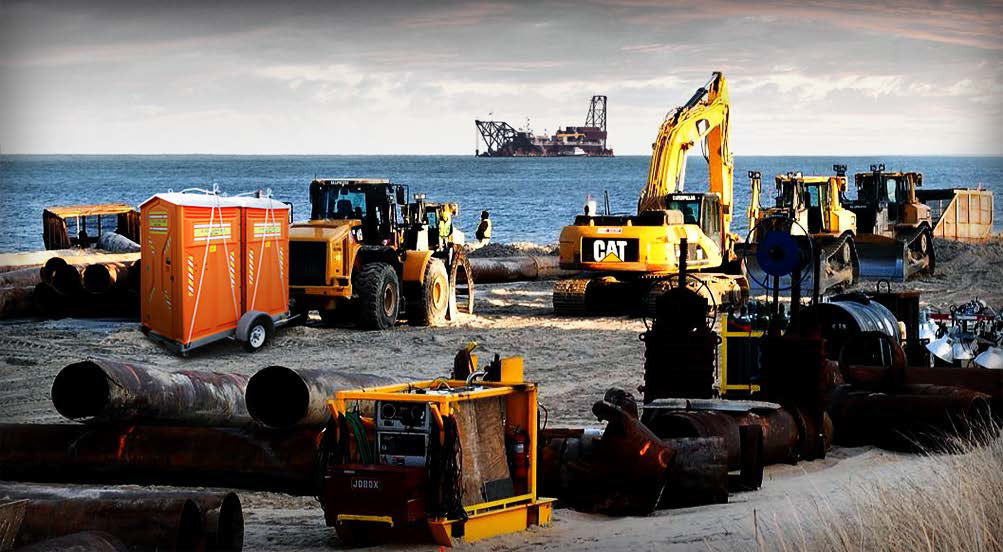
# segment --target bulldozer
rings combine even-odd
[[[653,312],[655,298],[677,283],[670,276],[679,273],[681,251],[686,251],[685,265],[692,271],[702,271],[686,284],[700,287],[718,304],[743,301],[749,289],[743,277],[716,273],[736,260],[733,249],[736,236],[729,231],[732,205],[733,162],[729,147],[729,101],[726,80],[720,72],[714,72],[709,82],[698,90],[684,105],[669,112],[663,120],[653,147],[647,180],[639,197],[636,215],[599,214],[590,209],[562,229],[559,240],[559,263],[561,268],[590,273],[587,277],[560,280],[554,285],[553,300],[555,312],[561,315],[608,314],[633,311]],[[706,194],[684,191],[687,152],[699,144],[708,165],[709,182]]]
[[[842,197],[842,206],[856,215],[857,231],[855,237],[857,250],[860,260],[860,276],[865,278],[903,281],[915,275],[926,273],[933,274],[935,267],[931,209],[917,199],[916,188],[922,186],[923,176],[918,172],[886,172],[883,164],[870,165],[870,172],[855,173],[854,179],[858,198],[851,200]]]
[[[311,220],[291,225],[290,233],[290,288],[291,310],[302,322],[310,311],[317,310],[326,325],[353,322],[362,329],[379,330],[393,327],[401,317],[412,325],[438,325],[462,310],[473,312],[473,283],[469,264],[462,247],[462,232],[453,228],[446,234],[439,231],[443,221],[449,221],[460,212],[456,203],[430,203],[420,193],[408,204],[408,187],[380,179],[341,178],[337,179],[316,179],[310,183]],[[456,299],[458,281],[463,281],[464,300],[462,306]]]
[[[842,207],[840,197],[847,187],[846,165],[834,165],[835,176],[805,176],[798,171],[775,176],[775,197],[773,206],[764,208],[760,206],[761,172],[749,170],[751,197],[747,213],[750,231],[749,244],[758,244],[768,231],[779,230],[811,238],[813,253],[819,265],[818,292],[823,294],[827,291],[852,287],[859,279],[860,265],[855,245],[856,214]],[[744,266],[754,292],[766,292],[758,284],[770,282],[760,268],[755,255],[749,255]],[[814,271],[799,283],[805,289],[814,289]],[[789,282],[784,282],[781,287],[789,287]]]

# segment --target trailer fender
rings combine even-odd
[[[263,317],[268,320],[265,324],[270,338],[274,333],[275,327],[271,316],[261,311],[252,310],[244,313],[238,321],[234,334],[235,339],[241,342],[247,342],[248,338],[248,333],[254,321],[259,317]]]

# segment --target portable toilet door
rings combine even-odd
[[[156,195],[141,206],[144,228],[153,241],[143,245],[150,247],[152,264],[147,262],[144,248],[141,314],[144,327],[174,349],[183,352],[206,343],[232,336],[242,311],[241,222],[241,207],[238,201],[213,195],[168,193]],[[166,213],[166,229],[154,233],[147,228],[159,228],[162,213]]]
[[[243,312],[257,311],[265,313],[276,320],[286,315],[289,308],[289,272],[288,205],[275,200],[262,198],[242,198],[244,272],[243,277]]]

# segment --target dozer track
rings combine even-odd
[[[820,295],[824,295],[828,292],[849,289],[860,279],[861,268],[855,241],[851,235],[836,236],[816,235],[812,237],[816,256],[820,261],[819,273],[820,277],[819,288]],[[773,277],[768,275],[759,267],[754,250],[746,256],[745,268],[753,296],[772,293]],[[814,290],[814,271],[812,267],[804,267],[802,271],[801,292],[802,296],[809,296]],[[788,294],[791,286],[791,276],[784,276],[779,279],[779,288]],[[763,288],[763,282],[769,287]]]
[[[896,281],[903,281],[920,274],[926,273],[933,274],[935,267],[935,258],[932,239],[929,229],[922,227],[903,231],[895,238],[872,235],[863,235],[857,237],[857,249],[860,260],[860,274],[862,278],[873,279],[886,279]]]

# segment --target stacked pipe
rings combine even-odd
[[[39,314],[52,317],[65,316],[115,316],[138,317],[138,294],[141,265],[140,259],[118,260],[111,259],[85,264],[69,264],[59,256],[48,260],[39,271],[39,280],[34,289],[34,307]]]
[[[98,532],[110,535],[129,548],[172,550],[188,550],[201,549],[225,551],[241,550],[243,543],[243,516],[239,498],[234,493],[203,491],[151,491],[139,489],[106,489],[75,486],[59,486],[9,483],[0,483],[0,498],[26,500],[25,513],[15,539],[15,546],[25,546],[83,532]]]
[[[845,445],[872,444],[903,450],[950,448],[955,438],[981,437],[987,431],[992,431],[993,400],[997,405],[1003,393],[1003,374],[993,370],[976,369],[913,367],[907,366],[907,356],[896,339],[880,332],[864,332],[850,338],[840,355],[839,366],[846,383],[830,393],[828,407],[836,427],[836,442]],[[876,359],[885,359],[881,365],[873,365]]]
[[[64,366],[53,382],[52,398],[55,409],[69,419],[84,423],[62,424],[0,424],[0,480],[59,483],[152,484],[241,488],[309,496],[316,495],[320,466],[317,449],[327,417],[323,403],[335,390],[385,384],[388,380],[365,374],[350,374],[321,370],[293,370],[273,366],[261,371],[264,386],[245,399],[251,377],[239,374],[190,371],[167,371],[155,367],[102,360],[89,360]],[[159,501],[167,494],[175,513],[184,512],[178,502],[181,496],[195,505],[211,541],[231,542],[242,535],[242,518],[234,513],[233,499],[195,491],[174,491],[156,494]],[[80,506],[92,514],[113,503],[128,502],[125,496],[105,493],[98,502]],[[39,539],[89,528],[68,525],[58,530],[31,530]],[[36,496],[43,491],[20,488],[6,494],[24,496],[43,503],[51,498]],[[44,492],[76,501],[95,496],[93,491],[67,497],[58,488],[46,487]],[[249,413],[249,399],[260,412],[278,416],[263,424]],[[111,529],[107,530],[131,547],[145,544]],[[204,538],[184,531],[178,539]],[[228,529],[211,529],[224,523]]]

